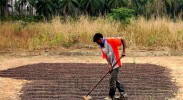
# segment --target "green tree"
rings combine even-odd
[[[26,2],[25,0],[18,0],[16,1],[15,2],[15,9],[20,15],[24,15],[24,12],[23,7]]]
[[[80,5],[78,1],[76,0],[58,0],[58,9],[59,7],[58,11],[60,14],[66,16],[66,15],[77,16],[79,12],[79,7]]]
[[[112,11],[109,15],[112,19],[121,21],[122,23],[127,24],[131,21],[130,20],[134,17],[134,10],[133,9],[123,8],[116,8],[118,9],[114,9],[110,10]]]
[[[80,0],[81,7],[80,5],[80,7],[83,13],[84,11],[84,13],[92,16],[96,16],[100,14],[101,14],[104,6],[104,1],[102,0]]]
[[[82,14],[93,16],[97,16],[101,15],[104,16],[113,11],[110,9],[115,9],[123,7],[125,7],[129,9],[133,9],[135,11],[135,15],[138,16],[145,16],[147,19],[151,17],[157,17],[167,16],[167,14],[170,18],[183,17],[183,0],[15,0],[16,2],[14,7],[12,8],[15,8],[19,15],[26,15],[24,14],[34,15],[33,10],[34,9],[36,9],[36,13],[41,16],[46,17],[44,18],[49,19],[53,16],[76,16]],[[12,0],[0,0],[0,16],[3,16],[8,15],[8,9],[7,5],[8,1],[12,1],[10,5],[13,5]],[[28,1],[31,6],[28,6],[28,9],[23,9],[25,6]]]
[[[42,16],[48,20],[52,17],[52,15],[54,12],[55,5],[53,4],[51,0],[38,0],[36,4],[36,11],[38,14],[38,15]]]
[[[1,14],[0,12],[1,16],[6,16],[7,14],[7,0],[0,0]]]
[[[130,2],[129,6],[130,4],[130,8],[134,9],[136,13],[137,17],[139,15],[146,15],[146,5],[148,2],[148,0],[132,0],[128,1]],[[154,0],[150,0],[152,1]]]
[[[36,2],[37,4],[38,0],[28,0],[29,4],[34,7],[36,7]]]
[[[101,14],[103,15],[107,15],[108,12],[109,14],[110,8],[107,4],[108,0],[102,0],[103,4],[103,6],[101,10]]]
[[[129,0],[106,0],[107,5],[109,9],[111,9],[123,7],[127,7],[129,2]]]
[[[174,18],[178,17],[181,12],[182,14],[183,8],[183,0],[170,0],[172,1],[171,12],[170,11],[172,18]]]
[[[39,1],[37,0],[28,0],[28,1],[30,5],[29,13],[30,15],[34,15],[34,8],[36,8],[36,3]]]
[[[57,16],[59,16],[59,5],[58,1],[60,0],[51,0],[54,5],[53,10],[53,11],[52,15]]]
[[[183,20],[183,0],[178,0],[179,2],[179,11],[180,13],[179,18],[180,16]]]

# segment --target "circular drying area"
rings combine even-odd
[[[20,92],[21,92],[20,98],[23,100],[34,100],[38,99],[45,100],[54,100],[52,99],[61,100],[81,100],[84,95],[93,87],[107,71],[107,64],[97,64],[75,63],[41,63],[37,64],[33,64],[10,69],[6,70],[0,71],[0,77],[5,77],[23,80],[30,80],[31,82],[24,85]],[[177,85],[172,80],[170,75],[170,71],[164,67],[150,64],[139,64],[125,63],[121,69],[120,68],[119,80],[125,87],[129,100],[162,100],[172,98],[174,97],[178,89]],[[92,96],[93,100],[100,100],[107,96],[108,92],[108,84],[109,74],[94,90],[90,95]]]

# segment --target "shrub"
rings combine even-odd
[[[18,21],[31,22],[36,22],[43,21],[43,17],[41,16],[23,16],[16,15],[12,16],[6,16],[0,17],[0,20],[3,21]]]
[[[134,17],[133,12],[134,14],[134,10],[133,9],[123,8],[116,8],[118,9],[114,9],[110,10],[113,11],[109,14],[110,18],[112,18],[114,20],[118,20],[122,22],[123,23],[129,23],[132,18]]]

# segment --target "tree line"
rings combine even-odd
[[[104,16],[111,12],[111,9],[117,9],[122,7],[135,10],[134,11],[134,15],[137,16],[143,16],[146,18],[154,17],[158,17],[167,16],[171,18],[183,17],[183,0],[0,0],[0,16],[19,15],[21,16],[24,15],[36,16],[35,15],[41,16],[48,19],[54,16],[70,16],[74,17],[82,15],[97,16]]]

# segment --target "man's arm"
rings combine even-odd
[[[126,42],[124,38],[121,38],[121,41],[123,48],[121,56],[123,57],[127,54],[125,54],[126,50]]]
[[[106,59],[109,65],[108,66],[110,73],[112,70],[112,65],[107,57]]]

